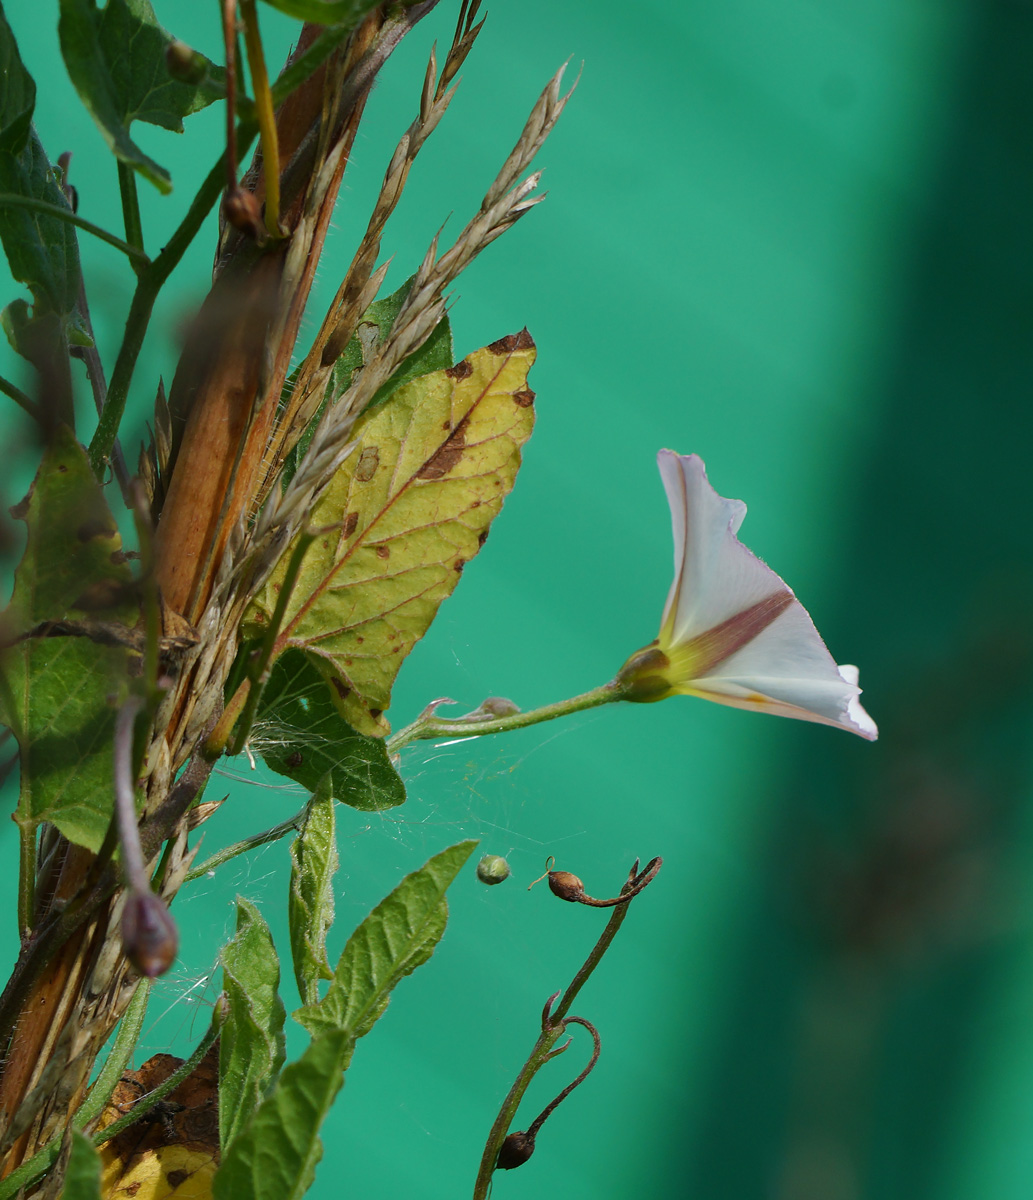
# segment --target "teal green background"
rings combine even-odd
[[[805,0],[571,5],[496,0],[451,110],[423,154],[384,245],[401,283],[448,214],[447,239],[477,206],[542,85],[568,55],[579,87],[540,159],[549,198],[462,276],[452,314],[458,356],[526,324],[540,348],[533,376],[539,421],[517,486],[482,553],[402,672],[390,716],[398,726],[443,693],[467,709],[495,693],[529,708],[603,683],[656,630],[671,571],[668,516],[653,457],[660,446],[702,454],[717,491],[749,503],[742,539],[792,584],[838,659],[858,663],[880,742],[686,700],[606,709],[494,740],[406,751],[407,806],[375,818],[340,809],[339,917],[331,948],[404,873],[461,836],[510,858],[515,878],[489,890],[467,873],[453,887],[451,927],[432,962],[400,986],[386,1016],[359,1049],[324,1137],[327,1151],[312,1194],[449,1200],[469,1193],[491,1117],[533,1041],[542,1001],[571,978],[606,917],[525,888],[551,853],[595,894],[612,894],[635,855],[666,860],[576,1006],[604,1038],[599,1068],[546,1125],[531,1163],[495,1180],[494,1197],[708,1196],[729,1200],[1008,1200],[1028,1197],[1033,1171],[1033,833],[1030,800],[1030,442],[1033,9],[1006,0]],[[228,866],[177,900],[184,954],[152,1004],[142,1055],[199,1039],[219,986],[213,965],[239,890],[263,907],[285,956],[286,847],[281,843]],[[310,335],[347,265],[393,145],[413,116],[430,42],[449,43],[455,9],[441,4],[383,71],[357,142],[305,330]],[[36,123],[52,158],[70,148],[82,215],[119,229],[114,164],[67,84],[56,48],[54,5],[16,0],[5,8],[40,87]],[[176,191],[165,199],[141,184],[148,249],[159,248],[219,151],[220,113],[191,117],[186,139],[136,126],[139,143],[172,171]],[[159,373],[171,379],[178,328],[205,292],[215,231],[211,220],[164,298],[135,382],[133,422],[141,430]],[[210,786],[231,799],[206,829],[205,850],[281,819],[302,802],[297,791],[239,761]],[[93,311],[109,364],[128,305],[130,271],[113,250],[80,237]],[[218,57],[217,6],[160,3],[158,13],[173,31]],[[580,1069],[588,1050],[579,1040],[530,1093],[523,1124]],[[24,451],[0,483],[9,504],[31,476],[30,443],[12,414],[8,447]],[[291,24],[262,10],[273,59],[287,49]],[[6,878],[6,955],[16,954],[12,879]],[[3,374],[20,371],[4,346]]]

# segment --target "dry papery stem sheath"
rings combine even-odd
[[[620,893],[627,902],[617,904],[601,936],[563,994],[554,1010],[552,1006],[559,993],[549,997],[543,1010],[540,1036],[502,1104],[486,1141],[473,1191],[473,1200],[484,1200],[487,1196],[495,1169],[512,1169],[526,1161],[534,1151],[535,1138],[544,1121],[594,1067],[599,1051],[598,1035],[593,1026],[583,1018],[568,1016],[572,1004],[610,945],[631,907],[630,901],[656,877],[662,865],[662,859],[656,856],[640,873],[637,858]],[[527,1130],[508,1135],[521,1100],[534,1075],[551,1058],[564,1051],[569,1042],[561,1047],[555,1046],[570,1021],[585,1026],[593,1036],[595,1051],[587,1067],[539,1116]]]

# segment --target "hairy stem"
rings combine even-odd
[[[150,264],[150,260],[141,248],[128,243],[91,222],[73,213],[69,209],[30,197],[7,193],[0,193],[0,207],[19,207],[41,212],[73,225],[89,233],[119,250],[137,264],[146,267]]]
[[[482,719],[441,719],[430,710],[387,740],[387,751],[392,754],[412,741],[443,737],[464,738],[511,731],[585,710],[622,699],[623,691],[614,681],[569,699],[524,712]]]

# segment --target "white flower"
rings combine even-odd
[[[720,497],[709,484],[701,458],[661,450],[657,460],[671,508],[675,555],[675,573],[656,642],[633,655],[616,678],[629,700],[656,700],[672,694],[697,695],[726,705],[832,725],[874,741],[878,730],[859,702],[858,671],[854,666],[837,666],[804,608],[783,580],[739,541],[736,535],[746,513],[745,503]]]

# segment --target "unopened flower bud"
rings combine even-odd
[[[554,895],[568,902],[578,902],[585,896],[583,881],[574,874],[564,871],[549,871],[548,876],[549,886]]]
[[[497,855],[485,854],[479,862],[476,871],[478,879],[485,884],[491,886],[501,883],[510,876],[511,872],[508,862],[505,858]]]
[[[238,186],[225,192],[223,203],[223,212],[228,223],[260,241],[264,236],[264,228],[260,203],[254,194]]]
[[[535,1138],[522,1131],[516,1131],[506,1137],[500,1149],[496,1163],[496,1169],[511,1170],[524,1164],[533,1154],[535,1147]]]
[[[121,922],[123,949],[132,966],[145,978],[155,978],[165,972],[175,960],[178,947],[178,930],[165,902],[148,890],[133,890],[127,895]]]
[[[187,43],[177,39],[172,41],[166,46],[165,53],[166,65],[170,75],[176,80],[191,84],[199,84],[205,77],[208,70],[208,63],[204,56],[190,47]]]

